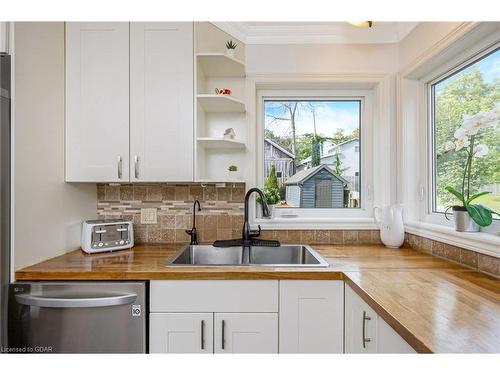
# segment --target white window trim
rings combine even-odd
[[[263,186],[263,135],[264,129],[262,104],[264,96],[305,97],[303,96],[350,98],[356,99],[363,98],[364,104],[363,108],[361,137],[362,147],[362,200],[360,209],[278,209],[282,211],[293,211],[294,217],[284,217],[280,216],[269,219],[257,218],[251,204],[250,224],[259,225],[266,229],[377,229],[373,217],[373,207],[396,203],[391,201],[391,189],[395,193],[395,180],[391,180],[391,149],[391,128],[393,117],[390,112],[391,88],[391,77],[380,75],[363,76],[358,75],[326,76],[297,75],[276,77],[276,75],[268,76],[259,76],[248,78],[247,87],[251,99],[248,110],[257,116],[249,121],[255,121],[255,133],[251,145],[255,152],[255,174],[253,180],[248,182],[253,186]]]
[[[405,208],[405,226],[407,232],[494,256],[500,256],[500,223],[496,223],[478,233],[470,233],[456,232],[453,227],[453,223],[446,220],[443,214],[431,212],[431,163],[429,149],[430,137],[428,87],[437,78],[449,74],[463,66],[466,62],[477,58],[498,42],[498,31],[493,29],[491,24],[477,24],[469,28],[464,28],[459,36],[453,35],[431,54],[420,60],[398,75],[397,79],[399,124],[398,129],[398,157],[400,161],[398,167],[398,200],[402,202]]]

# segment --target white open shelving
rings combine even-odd
[[[244,63],[223,53],[196,53],[197,61],[206,76],[229,77],[239,77],[244,78],[246,75]]]
[[[214,94],[198,94],[197,97],[198,102],[206,113],[216,113],[220,112],[231,113],[245,113],[245,103],[242,101],[231,96]]]
[[[243,182],[246,176],[248,131],[248,123],[246,109],[246,72],[243,60],[245,45],[239,41],[236,53],[242,60],[224,54],[227,35],[215,29],[205,30],[197,30],[197,50],[195,54],[196,70],[196,181],[203,182],[207,181],[226,182]],[[235,139],[227,139],[223,137],[227,128],[232,128],[236,135]],[[219,40],[217,44],[204,42],[207,38],[206,32],[213,32],[211,40]],[[219,89],[231,89],[231,95],[224,95],[214,94]],[[235,165],[238,169],[237,173],[231,175],[228,171],[229,165]]]
[[[197,137],[197,141],[199,145],[207,149],[228,149],[245,150],[246,146],[245,142],[239,140],[235,140],[222,138],[202,137]]]

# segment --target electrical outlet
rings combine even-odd
[[[157,224],[157,209],[155,208],[142,208],[141,211],[141,224]]]

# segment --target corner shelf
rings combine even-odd
[[[208,76],[233,77],[244,77],[246,76],[244,63],[223,53],[197,53],[196,55],[203,71]]]
[[[209,113],[219,112],[234,113],[245,113],[245,103],[242,101],[233,97],[225,95],[209,94],[198,94],[197,97],[198,101],[204,110]]]
[[[221,138],[203,137],[197,137],[197,141],[199,145],[209,149],[237,149],[244,150],[246,147],[246,143],[238,140],[233,140]]]

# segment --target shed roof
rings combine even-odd
[[[290,151],[272,140],[268,138],[265,138],[264,141],[270,144],[284,153],[294,160],[295,156],[291,151]]]
[[[342,177],[338,175],[330,168],[326,165],[320,165],[315,167],[307,169],[302,170],[298,172],[285,181],[285,185],[292,185],[299,184],[307,180],[315,175],[315,174],[324,169],[344,183],[348,185],[348,181]]]

